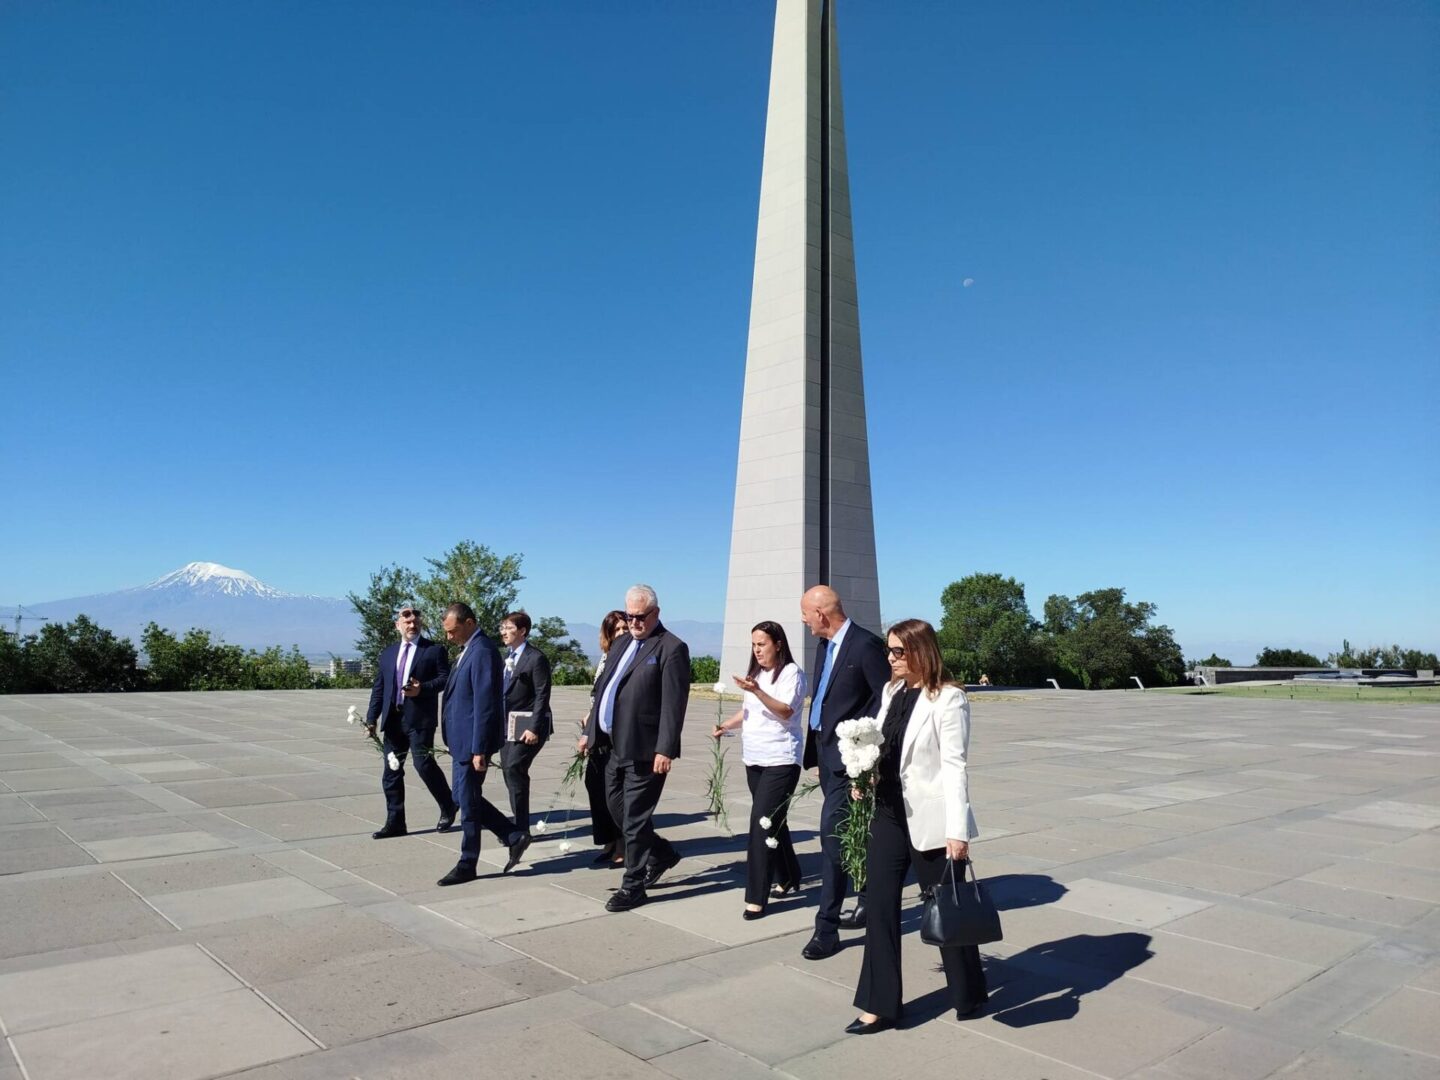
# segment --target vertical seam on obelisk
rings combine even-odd
[[[830,158],[831,87],[830,82],[830,0],[820,0],[820,263],[820,345],[819,366],[820,386],[818,538],[818,579],[821,584],[831,584],[831,333],[832,314],[830,208],[831,163]]]

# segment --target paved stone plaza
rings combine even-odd
[[[975,860],[1004,907],[1006,942],[985,949],[993,999],[985,1016],[958,1024],[944,1008],[937,952],[906,936],[907,1028],[873,1037],[846,1037],[862,935],[826,962],[803,961],[817,887],[816,798],[794,814],[808,889],[755,922],[741,921],[744,838],[724,836],[702,814],[714,701],[693,702],[685,757],[669,782],[657,821],[685,856],[637,912],[607,915],[601,906],[620,874],[591,867],[582,791],[573,850],[563,854],[553,827],[514,874],[499,876],[503,855],[488,837],[478,882],[445,890],[434,883],[455,861],[459,833],[371,841],[384,812],[379,758],[342,719],[365,692],[154,694],[0,698],[0,1010],[6,1036],[0,1080],[440,1076],[724,1078],[760,1076],[949,1078],[1204,1077],[1427,1077],[1440,1076],[1440,709],[1134,693],[985,695],[973,707],[973,796],[982,834]],[[557,739],[537,761],[537,808],[548,805],[569,753]],[[737,742],[732,749],[731,819],[743,833],[747,809]],[[584,712],[583,691],[556,692],[561,728]],[[428,826],[434,804],[412,780],[410,825]],[[504,800],[498,776],[486,793]]]

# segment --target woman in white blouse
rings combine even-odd
[[[773,882],[775,895],[782,896],[797,890],[802,878],[785,817],[800,775],[804,744],[802,707],[806,692],[806,677],[793,659],[783,627],[772,621],[761,621],[752,630],[752,657],[746,677],[734,676],[735,683],[744,693],[742,707],[734,716],[715,727],[712,734],[717,739],[726,731],[742,726],[742,758],[752,799],[748,850],[745,919],[762,918]],[[770,822],[768,829],[761,821],[762,817]]]

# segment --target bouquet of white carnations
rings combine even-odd
[[[866,877],[866,857],[871,821],[874,813],[876,769],[880,758],[883,740],[881,722],[872,717],[861,717],[839,723],[836,730],[841,758],[854,791],[860,793],[847,804],[847,811],[836,833],[841,846],[842,863],[857,892],[864,889]]]

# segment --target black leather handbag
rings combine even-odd
[[[948,860],[945,875],[925,898],[920,934],[925,943],[941,947],[979,945],[1001,940],[1003,936],[998,911],[987,890],[975,877],[972,861],[965,859],[962,865],[970,870],[970,878],[966,880],[963,869],[958,882],[955,873],[956,860]]]

